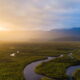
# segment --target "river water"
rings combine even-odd
[[[74,73],[79,69],[80,69],[80,65],[75,65],[77,66],[72,66],[67,69],[66,72],[67,70],[66,74],[69,76],[70,80],[74,80],[72,78]]]
[[[44,60],[40,60],[35,62],[33,62],[26,67],[25,66],[24,72],[24,76],[25,80],[40,80],[43,76],[44,75],[40,75],[36,73],[34,72],[36,71],[34,71],[37,66],[43,62],[46,62],[51,60],[55,58],[56,57],[48,57],[48,58]]]
[[[43,60],[41,60],[33,62],[25,67],[24,72],[24,76],[25,80],[39,80],[43,77],[45,76],[41,75],[38,74],[34,71],[37,66],[43,62],[47,62],[51,60],[57,58],[55,57],[48,57],[47,59]],[[78,69],[80,69],[80,65],[75,65],[77,66],[72,66],[67,69],[66,71],[66,75],[70,76],[69,77],[69,80],[73,80],[72,77],[73,77],[73,73]]]

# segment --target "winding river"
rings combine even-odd
[[[42,75],[38,75],[40,74],[35,73],[35,71],[34,71],[37,66],[43,62],[47,62],[51,60],[57,58],[55,57],[48,57],[47,59],[43,60],[41,60],[33,62],[26,67],[25,66],[24,72],[24,76],[25,80],[39,80],[43,77],[45,76]],[[73,73],[78,69],[80,69],[80,65],[75,65],[77,66],[73,66],[69,67],[66,71],[66,73],[69,77],[69,80],[73,80],[72,77],[73,77]],[[60,55],[60,57],[61,57],[61,56]]]
[[[47,59],[34,62],[33,62],[27,66],[24,70],[24,76],[25,80],[40,80],[43,76],[44,75],[40,75],[36,73],[34,72],[36,71],[34,71],[37,66],[43,62],[46,62],[51,60],[55,58],[56,57],[48,57]]]
[[[79,69],[80,69],[80,65],[75,65],[77,66],[72,66],[68,68],[66,74],[69,76],[70,80],[74,80],[72,78],[74,73]]]

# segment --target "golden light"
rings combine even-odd
[[[6,26],[5,24],[0,24],[0,31],[4,31],[9,30]]]
[[[0,31],[2,31],[7,30],[5,28],[0,26]]]

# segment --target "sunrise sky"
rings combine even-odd
[[[39,35],[38,33],[30,32],[28,31],[39,30],[44,30],[42,31],[47,30],[56,29],[67,28],[80,27],[80,0],[0,0],[0,40],[15,41],[25,41],[31,39],[35,38],[33,37],[38,37]]]
[[[58,28],[65,28],[80,27],[80,0],[0,0],[0,30],[11,30],[9,29],[16,30],[48,30]]]

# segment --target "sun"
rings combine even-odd
[[[8,29],[4,24],[0,24],[0,31],[7,31]]]
[[[7,29],[5,28],[0,26],[0,31],[5,31]]]

